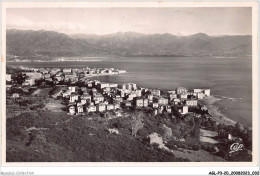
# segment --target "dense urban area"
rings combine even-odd
[[[189,90],[184,87],[177,87],[170,90],[153,89],[140,87],[134,83],[112,83],[102,82],[96,79],[100,76],[109,75],[127,74],[126,70],[119,70],[112,68],[32,68],[21,67],[7,67],[6,78],[7,154],[7,162],[31,161],[94,161],[177,161],[252,161],[252,130],[238,123],[233,125],[217,122],[223,117],[213,117],[203,100],[211,96],[211,89],[196,88]]]

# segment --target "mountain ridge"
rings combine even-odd
[[[235,56],[249,56],[252,52],[252,36],[248,35],[242,35],[210,36],[204,33],[200,33],[188,36],[178,36],[167,33],[161,34],[145,34],[134,32],[121,32],[103,35],[89,34],[79,34],[69,35],[53,31],[49,31],[41,30],[37,31],[29,30],[8,29],[6,33],[7,53],[9,59],[16,58],[34,60],[40,59],[47,60],[59,57],[90,56],[221,56],[226,57]]]

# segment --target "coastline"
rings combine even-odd
[[[246,99],[251,95],[247,93],[246,88],[242,87],[238,87],[238,91],[234,92],[234,87],[238,86],[235,82],[234,85],[226,85],[227,81],[220,81],[220,86],[211,91],[215,94],[208,99],[215,99],[210,101],[206,106],[211,110],[210,114],[212,115],[214,120],[219,123],[231,124],[232,125],[238,122],[251,128],[251,119],[250,112],[248,107],[250,102]],[[150,69],[142,72],[132,71],[130,72],[135,74],[127,76],[116,74],[114,74],[118,76],[112,78],[112,75],[108,74],[90,75],[86,76],[86,78],[93,79],[97,79],[106,82],[119,83],[130,82],[134,82],[142,87],[160,89],[162,90],[162,88],[168,90],[168,87],[176,87],[179,85],[184,85],[191,89],[192,82],[187,85],[185,84],[190,80],[185,80],[184,84],[181,80],[176,79],[176,83],[172,83],[168,84],[168,81],[159,81],[164,79],[164,74],[157,73],[161,77],[155,75],[143,74],[148,72]],[[212,88],[210,84],[208,86],[208,82],[202,82],[196,87],[207,87]],[[104,66],[99,64],[95,65],[85,64],[93,67],[101,67]],[[34,63],[31,67],[35,66],[38,67],[43,65],[39,63]],[[231,90],[236,94],[231,96],[236,98],[229,98]],[[137,75],[142,74],[145,79],[141,80]],[[63,62],[57,62],[53,67],[60,64]],[[152,79],[157,80],[153,83],[150,83]],[[220,120],[219,118],[221,115],[223,119],[226,118],[225,120]],[[222,96],[220,92],[225,91]],[[224,87],[231,88],[226,90]],[[67,67],[68,63],[63,66]],[[168,78],[164,80],[171,80]],[[205,102],[209,100],[203,100]],[[52,64],[51,62],[48,66]],[[118,66],[117,68],[122,68]]]
[[[210,97],[206,97],[202,100],[202,104],[206,105],[207,108],[209,113],[210,113],[212,117],[217,123],[217,124],[222,123],[224,123],[226,125],[235,125],[237,122],[227,117],[227,115],[226,115],[219,110],[219,107],[216,106],[215,103],[220,100],[221,100],[221,99],[215,96],[211,95]],[[220,118],[221,117],[223,118]]]
[[[85,75],[86,78],[89,78],[101,76],[107,76],[118,75],[128,73],[126,72],[124,73],[101,73],[95,74]]]

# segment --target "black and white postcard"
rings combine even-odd
[[[7,3],[2,6],[3,11],[1,72],[2,80],[1,86],[2,122],[2,161],[6,166],[25,165],[53,165],[73,164],[97,166],[101,165],[162,166],[201,166],[205,165],[244,166],[256,165],[258,160],[258,99],[257,22],[257,4],[252,2],[220,3],[142,2],[103,2],[95,3],[51,2],[39,3],[25,2]]]

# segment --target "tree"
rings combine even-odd
[[[241,124],[237,122],[235,125],[235,126],[234,130],[237,135],[241,135],[239,134],[241,133],[243,129],[242,130],[242,125]]]
[[[106,113],[104,113],[105,123],[107,126],[109,124],[108,117],[109,119],[109,115],[106,111]]]
[[[169,126],[168,128],[165,124],[160,128],[160,133],[159,133],[163,138],[165,140],[169,140],[172,136],[173,132],[172,134],[172,130]]]
[[[143,124],[141,116],[141,114],[137,114],[139,115],[135,115],[134,114],[133,119],[131,123],[132,135],[136,137],[136,135],[138,131],[138,130],[143,128]]]

